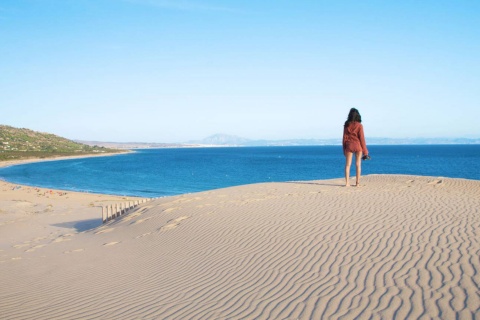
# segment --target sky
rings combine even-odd
[[[361,113],[366,137],[385,137],[389,138],[480,137],[480,0],[405,0],[399,1],[315,0],[0,0],[0,124],[52,133],[71,139],[122,142],[183,142],[221,133],[252,139],[327,139],[340,138],[349,109],[355,106]]]

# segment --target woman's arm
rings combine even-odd
[[[360,142],[362,149],[362,151],[364,155],[368,155],[368,151],[365,140],[364,134],[363,125],[360,124],[359,137]]]

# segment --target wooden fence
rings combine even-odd
[[[113,204],[105,206],[102,206],[102,220],[104,224],[108,221],[112,220],[125,214],[132,210],[139,205],[145,203],[154,199],[155,198],[147,198],[149,199],[144,199],[132,201],[125,202],[117,204]]]

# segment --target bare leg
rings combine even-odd
[[[353,153],[349,152],[345,152],[346,161],[345,168],[345,178],[346,184],[344,184],[348,187],[350,186],[349,181],[350,169],[352,161]]]
[[[355,153],[356,167],[356,185],[357,187],[360,185],[361,167],[361,163],[362,153],[361,151]]]

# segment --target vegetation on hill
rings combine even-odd
[[[35,158],[46,158],[62,156],[84,155],[121,152],[120,150],[112,149],[96,146],[90,146],[82,144],[51,134],[38,132],[23,128],[15,128],[10,126],[0,125],[0,161],[7,160],[11,160]]]

